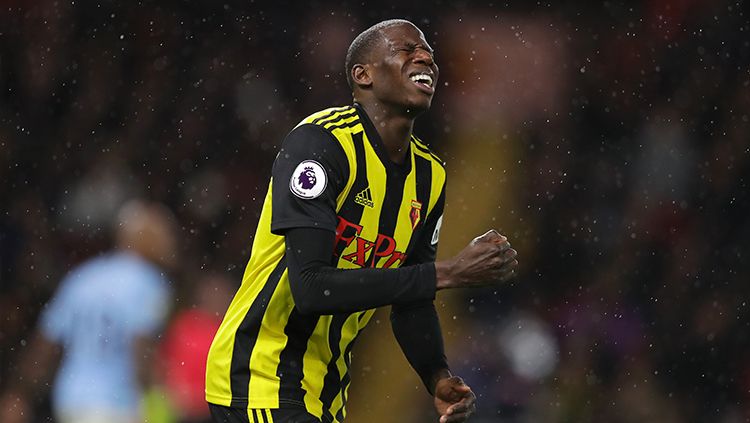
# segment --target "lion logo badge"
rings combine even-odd
[[[302,172],[299,176],[299,183],[302,188],[306,190],[312,189],[315,185],[317,180],[314,170],[311,166],[306,166]]]
[[[298,165],[292,174],[289,186],[292,193],[296,196],[302,199],[313,199],[318,197],[325,190],[327,183],[327,176],[325,171],[322,166],[318,162],[311,160],[305,160]]]

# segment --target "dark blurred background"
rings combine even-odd
[[[238,285],[249,254],[273,159],[283,137],[297,122],[314,111],[352,101],[342,70],[346,47],[359,32],[382,19],[404,17],[419,25],[434,48],[441,75],[432,110],[418,121],[417,133],[448,163],[448,195],[439,256],[448,257],[491,226],[506,234],[519,252],[520,276],[509,286],[438,295],[450,363],[480,397],[476,422],[750,422],[749,298],[750,210],[750,9],[745,2],[694,0],[575,2],[387,2],[352,4],[338,1],[252,2],[2,0],[0,10],[0,390],[13,384],[12,374],[41,309],[69,269],[111,247],[110,227],[118,207],[132,197],[165,202],[181,223],[179,265],[171,274],[175,312],[196,307],[197,285],[209,275],[222,275]],[[435,422],[429,398],[395,346],[385,314],[379,314],[356,349],[349,422]],[[37,418],[46,422],[47,392],[39,392]]]

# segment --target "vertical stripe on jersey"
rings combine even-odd
[[[372,145],[372,141],[368,139],[368,135],[363,132],[364,138],[363,142],[365,159],[368,167],[359,172],[365,174],[371,194],[374,207],[362,206],[362,217],[358,223],[362,226],[361,238],[372,241],[377,241],[379,232],[389,236],[392,234],[384,232],[380,226],[384,219],[382,215],[386,212],[385,208],[392,203],[385,200],[393,197],[394,193],[389,191],[387,170],[384,165],[380,160]],[[357,250],[357,245],[353,242],[348,248],[344,250],[343,256]],[[370,263],[369,257],[365,258],[366,263]],[[374,247],[370,252],[374,252]],[[385,217],[385,221],[389,220]]]
[[[331,357],[331,351],[328,341],[328,330],[333,317],[332,315],[321,315],[307,343],[307,347],[304,354],[302,368],[303,373],[302,388],[305,392],[304,399],[304,404],[309,413],[319,418],[322,418],[322,404],[319,400],[323,385],[323,378],[326,373],[327,364]]]
[[[341,142],[338,137],[336,140],[341,146],[346,156],[349,170],[349,174],[345,186],[342,191],[337,197],[336,206],[336,213],[339,214],[349,195],[352,190],[358,174],[359,174],[357,159],[354,142]],[[358,191],[355,191],[355,196]]]
[[[431,197],[432,167],[431,161],[428,160],[420,156],[415,155],[415,165],[418,177],[418,182],[416,188],[417,199],[422,203],[422,219],[421,223],[424,223],[427,217],[429,208],[429,204],[433,202]]]
[[[352,142],[354,149],[354,155],[355,167],[351,168],[356,170],[356,175],[350,189],[348,198],[344,200],[342,206],[338,211],[338,215],[349,222],[358,223],[362,218],[362,214],[365,207],[354,202],[355,195],[368,187],[367,172],[367,165],[365,157],[365,150],[363,136],[364,132],[360,131],[352,135]],[[344,245],[337,245],[333,255],[340,258],[344,249]],[[343,265],[348,268],[356,267],[351,263],[341,260],[340,263],[347,263]]]
[[[332,420],[334,415],[334,410],[339,410],[345,406],[346,399],[343,395],[342,384],[343,378],[348,374],[351,350],[354,345],[355,339],[363,327],[359,325],[361,320],[368,313],[373,314],[374,310],[350,314],[343,322],[340,332],[337,348],[338,352],[338,356],[334,356],[329,364],[329,372],[327,375],[321,400],[327,408]],[[335,379],[331,375],[330,384],[328,379],[331,374],[336,375]],[[341,421],[338,417],[336,420]]]
[[[381,214],[381,224],[380,233],[384,235],[391,236],[401,248],[404,252],[411,238],[412,232],[410,214],[413,200],[417,200],[416,189],[416,167],[414,163],[414,157],[413,152],[406,158],[411,161],[411,165],[409,174],[405,175],[391,173],[388,177],[388,194],[383,206],[384,210]],[[378,262],[376,260],[372,262],[372,267],[377,267]]]
[[[347,370],[339,386],[339,391],[337,394],[337,404],[331,404],[334,406],[331,408],[336,410],[336,420],[340,422],[344,420],[346,412],[345,411],[345,407],[348,397],[348,388],[352,378]],[[357,334],[353,340],[347,346],[343,355],[344,363],[347,369],[351,366],[351,351],[359,334]]]
[[[417,155],[427,160],[431,163],[432,173],[430,188],[436,195],[431,196],[425,215],[431,213],[442,192],[446,177],[446,172],[442,166],[442,162],[428,150],[422,150],[427,147],[420,146],[416,141],[412,146],[418,146],[413,150]]]
[[[230,376],[230,381],[232,396],[231,407],[241,407],[249,393],[250,374],[248,370],[251,354],[257,340],[263,315],[274,291],[286,268],[286,258],[282,257],[264,283],[262,288],[253,301],[235,335]]]
[[[432,163],[432,187],[441,187],[433,192],[437,195],[435,195],[430,199],[430,203],[428,209],[428,213],[431,213],[439,199],[444,191],[444,187],[446,176],[446,172],[438,162],[434,161]]]
[[[327,126],[336,140],[341,146],[346,156],[349,168],[349,176],[344,188],[337,198],[336,209],[337,214],[340,212],[352,189],[356,179],[360,174],[358,165],[364,165],[364,163],[359,163],[358,156],[356,150],[356,142],[354,138],[358,135],[361,137],[363,130],[359,117],[356,113],[356,109],[350,108],[354,114],[352,118],[346,118],[342,113],[339,117],[344,116],[344,118],[336,121],[331,121],[331,125]],[[353,202],[353,197],[349,200]],[[352,142],[348,141],[351,138]]]
[[[351,364],[351,352],[359,335],[374,314],[376,310],[372,309],[364,312],[357,313],[356,324],[357,329],[353,333],[349,333],[351,341],[347,343],[344,349],[344,354],[342,355],[343,367],[348,370]],[[332,405],[331,410],[336,410],[336,420],[340,422],[344,420],[346,414],[345,407],[348,396],[348,390],[351,380],[350,372],[346,371],[339,386],[339,391],[335,401]]]
[[[426,222],[428,215],[428,211],[431,200],[431,186],[428,182],[432,182],[432,168],[431,161],[421,156],[414,154],[414,159],[413,168],[415,169],[417,177],[416,190],[416,199],[422,204],[421,217],[418,226],[421,228]],[[412,236],[410,241],[406,250],[407,255],[410,254],[413,248],[420,238]],[[404,229],[402,224],[397,230]],[[407,222],[402,219],[398,223]],[[422,236],[429,236],[429,234],[422,234]]]
[[[330,410],[334,399],[338,394],[340,390],[341,376],[341,370],[338,365],[339,358],[341,357],[341,342],[344,325],[348,318],[354,316],[356,322],[356,315],[340,313],[333,316],[328,333],[328,343],[330,347],[332,356],[328,364],[326,374],[323,380],[323,388],[321,392],[320,399],[322,406],[323,416],[330,421],[334,420]]]
[[[305,393],[302,388],[303,368],[303,358],[307,348],[307,343],[315,328],[318,322],[318,316],[312,315],[301,315],[295,307],[292,311],[288,319],[284,332],[288,340],[287,344],[279,356],[279,363],[277,374],[281,382],[278,394],[279,399],[289,400],[293,401],[296,405],[303,405]]]
[[[249,390],[253,396],[247,407],[278,407],[278,392],[280,388],[281,380],[278,375],[278,368],[282,351],[286,348],[288,339],[286,333],[282,333],[286,328],[279,328],[279,322],[289,322],[290,315],[294,307],[289,281],[288,270],[283,275],[269,302],[266,312],[263,316],[257,341],[250,358],[250,373],[254,376],[250,378]]]

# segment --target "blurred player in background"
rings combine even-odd
[[[157,335],[165,322],[170,302],[170,290],[162,268],[174,265],[176,246],[176,228],[171,212],[163,206],[133,200],[125,204],[118,214],[116,232],[116,249],[110,253],[92,258],[70,271],[42,312],[37,332],[19,366],[19,377],[9,383],[10,391],[3,394],[0,421],[7,423],[29,421],[32,416],[32,397],[44,392],[50,375],[59,363],[52,387],[52,407],[57,421],[63,423],[105,422],[110,423],[132,423],[144,421],[140,409],[143,390],[151,381],[150,365]]]
[[[432,50],[419,28],[405,20],[390,20],[371,27],[353,40],[346,58],[346,75],[353,92],[354,105],[320,111],[303,120],[286,138],[274,164],[271,181],[243,281],[214,340],[208,358],[206,396],[216,422],[330,423],[344,421],[352,346],[378,306],[392,305],[392,328],[402,350],[432,396],[441,422],[465,422],[476,408],[472,390],[451,373],[445,356],[440,326],[433,303],[437,290],[490,284],[508,280],[516,272],[516,254],[505,237],[492,230],[474,240],[453,259],[435,262],[445,196],[445,172],[442,162],[412,132],[415,118],[430,107],[439,74]]]

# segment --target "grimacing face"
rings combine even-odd
[[[439,70],[434,60],[433,50],[426,41],[422,32],[412,24],[400,24],[382,30],[383,39],[380,45],[373,50],[371,67],[372,87],[375,97],[383,103],[404,108],[409,112],[418,113],[429,109],[438,79]]]

